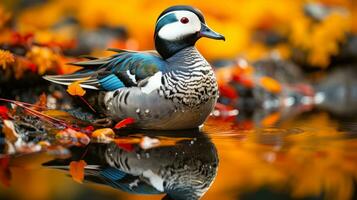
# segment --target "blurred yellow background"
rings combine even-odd
[[[70,0],[54,0],[48,2],[29,7],[19,13],[14,12],[17,22],[17,27],[20,32],[37,32],[36,36],[37,40],[42,41],[50,40],[54,37],[58,40],[71,38],[70,30],[63,30],[50,34],[46,34],[51,26],[68,15],[74,16],[83,28],[92,29],[103,25],[110,26],[124,26],[127,30],[131,42],[129,47],[135,49],[153,49],[153,32],[157,16],[168,6],[182,4],[192,5],[200,9],[203,13],[209,26],[226,36],[227,41],[224,43],[207,40],[198,42],[198,47],[208,59],[229,59],[241,56],[253,61],[273,52],[278,52],[283,58],[289,57],[291,47],[297,47],[310,52],[310,56],[308,59],[309,63],[321,67],[326,67],[329,63],[329,56],[338,54],[338,44],[344,41],[346,32],[357,32],[356,1],[348,0],[322,0],[318,1],[296,0],[289,1],[283,0],[268,1],[264,0],[237,0],[215,1],[211,0],[203,1],[185,0],[175,1],[165,0],[161,1],[141,0],[122,1],[118,0],[80,0],[76,1]],[[321,22],[316,24],[304,14],[304,6],[310,3],[321,3],[333,11]],[[284,37],[286,41],[277,45],[267,46],[262,42],[259,33],[266,31],[273,32]],[[19,0],[4,0],[7,8],[15,10]]]

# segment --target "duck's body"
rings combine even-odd
[[[106,114],[111,116],[115,120],[119,120],[128,117],[134,118],[136,122],[136,126],[145,129],[184,129],[196,127],[203,123],[212,110],[216,102],[218,90],[215,76],[211,67],[208,63],[199,53],[194,47],[188,47],[166,60],[165,65],[169,66],[163,71],[156,72],[150,79],[146,85],[127,88],[122,88],[115,91],[106,93],[104,99],[104,105],[107,110]]]
[[[133,126],[137,128],[162,130],[195,128],[202,124],[211,112],[218,97],[218,89],[216,79],[212,68],[194,46],[196,40],[203,36],[219,39],[224,39],[224,37],[210,30],[204,23],[203,17],[198,13],[192,12],[193,8],[180,6],[169,8],[161,14],[157,22],[155,36],[155,43],[160,55],[150,52],[138,52],[115,50],[119,53],[111,57],[76,63],[74,64],[88,68],[72,75],[54,76],[48,76],[44,78],[56,83],[67,85],[76,80],[82,80],[81,86],[85,88],[101,90],[97,98],[97,103],[101,112],[116,121],[130,117],[136,121]],[[176,37],[172,35],[173,27],[179,30],[186,26],[189,20],[194,24],[188,27],[192,33],[181,32]],[[168,29],[166,25],[174,26]],[[176,19],[180,16],[182,20]]]

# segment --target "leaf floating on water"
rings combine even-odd
[[[10,120],[4,120],[4,125],[2,130],[5,135],[6,139],[10,142],[13,143],[17,141],[19,137],[15,129],[14,123]]]
[[[160,140],[156,138],[151,138],[146,136],[144,137],[143,137],[140,143],[140,146],[141,148],[147,150],[145,149],[150,149],[156,147],[160,145]]]
[[[84,160],[79,160],[81,161],[73,161],[70,163],[69,170],[71,177],[72,175],[73,180],[79,183],[83,183],[84,175],[84,169],[87,164]]]
[[[115,129],[119,129],[125,127],[130,124],[134,123],[135,121],[134,119],[129,117],[129,118],[124,119],[117,123],[114,127]]]
[[[60,143],[64,144],[80,146],[81,145],[85,145],[89,144],[90,140],[90,138],[85,134],[77,131],[71,128],[67,128],[65,129],[60,131],[56,134],[56,138]]]
[[[116,143],[117,146],[125,151],[130,152],[131,152],[135,149],[134,148],[133,144],[127,143]]]
[[[134,148],[133,144],[137,144],[141,142],[140,138],[137,138],[132,137],[128,138],[117,138],[113,140],[119,148],[120,148],[128,152],[130,152],[134,150]]]
[[[0,180],[2,184],[6,187],[8,187],[10,186],[11,172],[9,168],[9,164],[10,160],[8,156],[4,157],[1,157],[0,160]]]
[[[72,83],[68,86],[67,91],[70,95],[75,96],[84,96],[86,92],[80,85],[80,84],[82,81],[81,79],[80,81],[76,81]]]
[[[98,141],[105,142],[112,141],[115,135],[114,131],[110,128],[101,128],[103,129],[98,129],[93,132],[92,134],[92,138],[94,138],[98,140]]]

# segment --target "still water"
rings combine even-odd
[[[143,131],[118,131],[117,135],[123,138],[140,138],[147,136],[161,140],[161,146],[149,148],[142,148],[137,143],[130,146],[100,143],[92,143],[86,147],[71,147],[71,157],[64,160],[54,160],[53,156],[45,152],[16,156],[10,158],[10,172],[0,169],[1,180],[0,193],[1,199],[128,199],[199,199],[260,199],[356,199],[357,165],[357,124],[349,121],[342,122],[323,112],[314,112],[292,118],[279,123],[273,127],[258,127],[245,129],[230,120],[211,117],[201,130],[173,131],[167,132]],[[83,185],[72,180],[68,172],[69,161],[84,159],[88,165]],[[109,164],[118,168],[109,168]]]

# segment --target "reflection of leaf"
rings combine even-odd
[[[11,173],[9,169],[9,157],[4,157],[0,158],[0,180],[3,185],[7,187],[11,186],[10,185]]]
[[[71,177],[72,175],[73,180],[79,183],[83,183],[84,175],[84,169],[87,164],[86,163],[84,160],[79,160],[81,161],[72,161],[70,164],[69,170]]]
[[[114,128],[117,129],[119,129],[125,127],[125,126],[133,123],[136,121],[132,118],[127,118],[125,119],[124,119],[117,123]]]
[[[74,96],[84,96],[86,92],[80,85],[81,81],[76,81],[72,83],[68,86],[67,92],[71,95]]]

